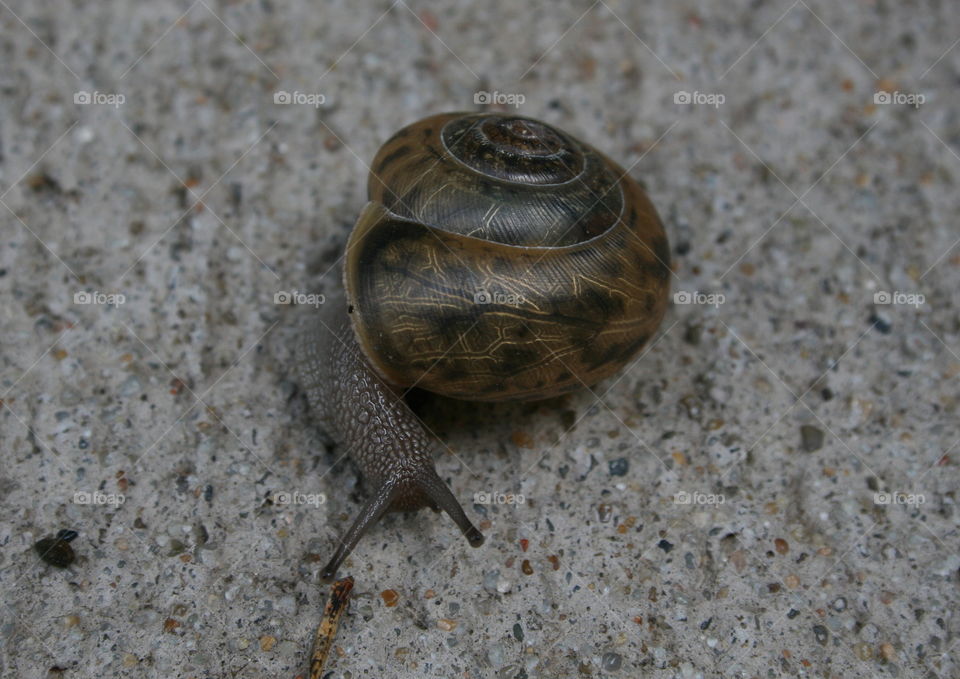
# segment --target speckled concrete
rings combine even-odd
[[[289,335],[299,309],[272,303],[278,290],[321,293],[337,283],[328,272],[365,197],[365,165],[392,131],[430,112],[476,108],[475,93],[490,92],[603,148],[645,183],[668,228],[680,298],[673,308],[643,359],[619,377],[562,400],[521,407],[465,405],[426,398],[422,416],[449,447],[437,464],[459,498],[514,492],[524,503],[467,505],[489,540],[473,551],[443,515],[390,516],[361,545],[342,571],[356,577],[355,597],[341,627],[330,677],[960,677],[957,500],[960,246],[958,228],[960,18],[949,2],[741,2],[333,3],[69,3],[0,2],[0,447],[0,570],[2,677],[292,677],[306,672],[308,648],[327,594],[316,574],[365,495],[354,468],[326,447],[289,380]],[[63,571],[41,561],[31,545],[66,528],[77,530],[75,563]],[[274,103],[279,91],[302,103]]]

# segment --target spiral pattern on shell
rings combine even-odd
[[[669,250],[661,222],[644,192],[621,168],[593,148],[541,121],[511,115],[450,113],[431,116],[402,129],[383,145],[372,163],[368,186],[369,200],[348,240],[344,276],[353,329],[372,366],[389,382],[471,400],[537,399],[552,396],[595,382],[619,370],[646,343],[665,313],[669,286]]]

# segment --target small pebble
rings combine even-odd
[[[801,447],[806,452],[814,452],[822,447],[824,436],[824,432],[815,426],[809,425],[804,425],[800,427],[801,439]]]
[[[131,375],[122,383],[118,390],[121,396],[133,396],[139,394],[141,390],[141,384],[139,380],[135,375]]]
[[[611,476],[624,476],[628,472],[629,466],[629,462],[626,457],[622,457],[608,462],[609,472]]]
[[[521,643],[524,639],[524,635],[522,627],[519,623],[514,623],[512,630],[514,638]]]
[[[261,650],[265,652],[269,652],[276,645],[277,639],[272,636],[266,635],[261,637],[260,638],[260,644]]]
[[[610,521],[613,511],[613,507],[609,504],[605,503],[601,503],[597,505],[597,511],[598,517],[601,523],[606,523]]]
[[[442,618],[437,620],[437,627],[442,630],[447,631],[453,631],[457,627],[458,623],[457,621],[449,618]]]
[[[879,332],[885,335],[890,334],[892,327],[891,323],[885,318],[873,312],[869,318],[869,323]]]
[[[503,663],[505,650],[502,644],[496,643],[487,650],[487,659],[494,668],[500,667]]]
[[[601,666],[604,671],[617,671],[621,668],[622,662],[622,657],[616,653],[607,651],[603,654],[601,660]]]
[[[77,532],[72,530],[60,530],[55,537],[46,537],[34,543],[34,549],[45,563],[60,568],[66,568],[74,562],[75,558],[74,550],[68,543],[77,537]]]
[[[813,630],[816,640],[821,646],[825,646],[827,642],[829,637],[829,633],[825,626],[819,625],[814,625]]]
[[[665,539],[661,539],[657,546],[665,552],[668,553],[674,548],[674,545]]]
[[[398,602],[399,598],[399,594],[395,590],[391,589],[383,590],[380,595],[384,603],[388,607],[394,607]]]

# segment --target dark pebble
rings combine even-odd
[[[674,548],[673,544],[664,539],[660,539],[657,546],[665,552],[668,553]]]
[[[869,317],[869,321],[882,335],[890,334],[892,327],[891,323],[875,313]]]
[[[824,438],[824,432],[818,428],[810,425],[802,425],[800,429],[802,449],[806,452],[813,452],[819,450],[822,446]]]
[[[37,541],[34,545],[34,549],[45,563],[60,568],[65,568],[71,565],[75,559],[75,554],[69,542],[77,537],[78,533],[73,530],[60,530],[55,537],[48,537]]]
[[[824,626],[820,625],[814,625],[813,630],[814,634],[817,641],[820,645],[825,646],[828,640],[829,636],[828,630]]]
[[[524,635],[523,630],[520,623],[514,624],[512,629],[514,638],[521,643],[524,639]]]
[[[629,466],[629,462],[626,458],[622,457],[608,462],[609,472],[611,476],[623,476],[628,472]]]

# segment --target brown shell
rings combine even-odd
[[[543,399],[592,384],[621,370],[651,337],[666,311],[670,277],[668,244],[660,219],[642,189],[617,164],[575,138],[542,122],[516,116],[454,113],[428,117],[401,130],[380,149],[372,164],[369,198],[348,240],[344,271],[345,287],[354,331],[371,364],[388,382],[403,387],[415,386],[448,396],[472,400]]]

